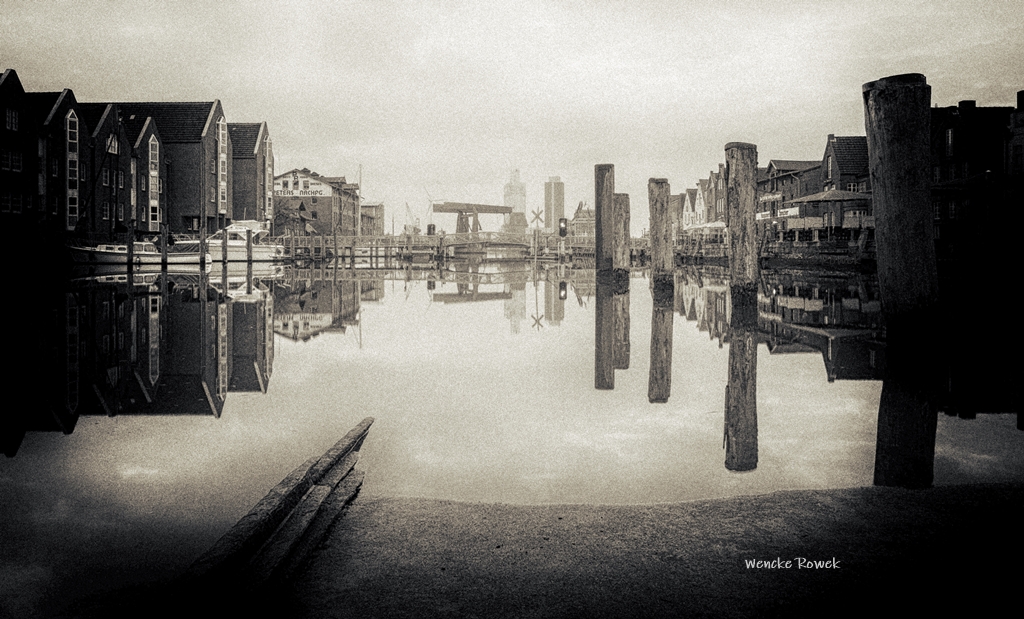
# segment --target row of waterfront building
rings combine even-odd
[[[931,109],[931,165],[933,181],[931,190],[935,238],[941,240],[961,232],[964,223],[995,222],[1014,199],[1020,199],[1024,173],[1024,91],[1018,91],[1016,107],[979,107],[975,101],[961,101],[958,105]],[[796,240],[817,240],[821,231],[851,238],[874,226],[866,136],[828,136],[820,160],[792,160],[772,159],[757,171],[757,228],[770,232],[769,238]],[[678,230],[682,236],[722,237],[727,223],[725,164],[720,163],[715,171],[672,199],[672,214]]]
[[[118,242],[153,234],[197,235],[218,230],[235,221],[255,221],[279,234],[294,233],[347,234],[372,233],[383,226],[383,205],[362,205],[357,184],[347,182],[344,177],[324,177],[308,170],[295,170],[275,176],[273,142],[266,122],[229,122],[220,100],[204,102],[79,102],[71,89],[48,92],[26,92],[15,70],[7,68],[0,79],[0,103],[6,119],[0,131],[0,217],[6,230],[36,242],[61,244],[69,240],[89,243]]]

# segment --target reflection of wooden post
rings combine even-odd
[[[725,146],[726,156],[726,172],[727,220],[730,248],[730,280],[732,285],[744,285],[757,283],[758,277],[758,251],[756,239],[756,183],[757,151],[755,145],[733,141]]]
[[[613,289],[611,283],[598,274],[595,309],[595,389],[614,389],[614,364],[615,324],[613,306]]]
[[[756,469],[758,460],[756,390],[757,330],[745,329],[731,331],[729,342],[729,376],[726,390],[725,423],[726,458],[725,465],[728,470],[737,471],[747,471]]]
[[[613,294],[614,332],[614,360],[613,365],[615,369],[628,369],[630,361],[630,297],[628,287],[625,293]]]
[[[630,202],[628,194],[614,194],[614,214],[613,251],[612,268],[617,271],[629,271],[631,266],[630,249]]]
[[[650,356],[649,385],[648,395],[650,403],[664,403],[668,401],[670,395],[672,363],[674,306],[674,279],[668,279],[668,294],[655,294],[654,302],[652,310]],[[663,281],[661,288],[665,293],[665,285]]]
[[[597,164],[595,170],[595,266],[597,271],[611,270],[613,266],[614,214],[614,166],[610,164]]]
[[[874,475],[873,484],[880,486],[893,486],[913,488],[926,488],[932,486],[937,415],[935,408],[922,391],[897,379],[887,379],[883,383],[879,407]]]
[[[879,412],[874,484],[886,486],[926,487],[932,484],[936,422],[936,405],[942,374],[936,335],[939,331],[938,278],[932,226],[930,191],[930,89],[923,75],[911,74],[884,78],[864,85],[863,90],[873,208],[876,225],[876,252],[878,279],[887,331],[886,370]]]

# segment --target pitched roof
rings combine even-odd
[[[80,119],[84,122],[86,127],[89,128],[91,135],[95,136],[95,132],[98,128],[105,115],[106,115],[111,104],[105,103],[80,103],[78,107]]]
[[[62,92],[29,92],[24,96],[29,108],[33,110],[40,124],[44,124],[49,121],[53,111],[61,97]]]
[[[125,118],[133,116],[152,117],[159,128],[162,140],[169,143],[196,142],[202,138],[208,126],[214,122],[212,116],[218,101],[210,102],[166,102],[162,103],[142,102],[130,102],[118,103]]]
[[[868,174],[868,153],[866,136],[832,136],[833,150],[840,173],[859,175]]]
[[[834,202],[839,201],[871,201],[871,194],[867,193],[855,192],[840,190],[828,190],[826,191],[803,197],[790,200],[787,203],[798,203],[821,202],[830,201]]]
[[[773,159],[769,161],[769,168],[774,168],[776,173],[782,173],[794,171],[801,171],[822,165],[820,160],[810,161]]]
[[[251,158],[255,156],[259,148],[261,134],[265,123],[228,123],[228,131],[230,135],[233,152],[233,158]]]

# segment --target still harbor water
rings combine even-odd
[[[885,350],[877,286],[872,274],[764,271],[748,331],[731,329],[732,303],[724,270],[677,270],[673,298],[655,304],[645,271],[637,271],[613,294],[590,270],[517,262],[457,270],[381,270],[234,264],[202,272],[124,274],[87,272],[40,298],[38,345],[11,376],[34,394],[35,402],[4,413],[3,446],[8,456],[0,460],[0,606],[21,616],[41,616],[83,596],[177,575],[291,470],[324,451],[367,415],[376,419],[361,452],[365,495],[515,503],[649,504],[760,494],[784,490],[872,486]],[[1012,415],[978,415],[975,420],[939,415],[935,449],[934,484],[1024,480],[1024,442]],[[744,410],[729,409],[728,389],[750,395]],[[742,345],[748,368],[729,359]]]

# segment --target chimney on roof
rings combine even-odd
[[[1022,90],[1017,92],[1017,102],[1016,106],[1018,111],[1024,110],[1024,90]]]

